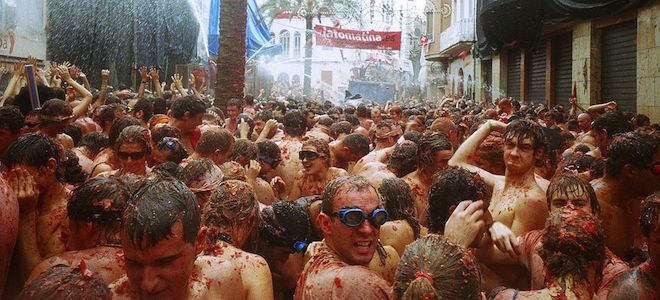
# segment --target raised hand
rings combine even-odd
[[[152,81],[159,81],[159,72],[157,68],[153,67],[152,67],[149,72],[149,76],[151,77]]]
[[[102,82],[107,82],[109,80],[110,72],[109,70],[104,70],[106,69],[102,70],[101,71],[100,77]]]
[[[16,195],[19,203],[20,210],[23,212],[35,211],[39,197],[39,188],[34,178],[27,170],[20,168],[16,168],[8,172],[8,183]]]
[[[261,169],[261,165],[256,161],[254,160],[250,160],[248,168],[246,170],[246,177],[251,180],[255,180],[259,174]]]
[[[21,76],[24,74],[25,70],[25,63],[20,61],[17,61],[13,66],[12,74],[15,76]]]
[[[71,75],[69,71],[69,67],[67,64],[67,62],[66,62],[59,66],[58,65],[58,69],[57,69],[59,74],[64,81],[69,81],[67,80],[72,79]]]
[[[31,56],[28,56],[27,60],[27,64],[28,64],[32,65],[36,67],[38,63],[38,61],[35,57]]]
[[[146,82],[149,78],[148,74],[148,70],[146,66],[142,66],[141,68],[140,66],[139,72],[142,82]]]
[[[188,80],[188,84],[189,88],[194,89],[196,89],[195,82],[195,78],[194,74],[191,73]]]
[[[175,84],[176,89],[181,90],[183,90],[183,86],[182,81],[183,78],[177,73],[170,77],[173,81],[174,86]]]
[[[484,219],[484,204],[482,200],[474,202],[467,200],[459,203],[459,204],[449,218],[445,225],[445,230],[444,234],[447,239],[465,248],[470,247],[486,229],[486,222]]]

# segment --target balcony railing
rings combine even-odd
[[[457,44],[463,42],[472,42],[476,40],[475,31],[476,24],[474,18],[465,18],[459,20],[453,24],[445,30],[440,34],[440,52],[444,51]]]

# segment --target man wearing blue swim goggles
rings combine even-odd
[[[381,225],[388,221],[388,213],[382,206],[381,200],[376,189],[362,176],[348,176],[338,178],[329,183],[324,190],[321,211],[316,220],[325,238],[307,263],[304,272],[300,275],[294,299],[393,299],[392,288],[388,282],[379,275],[367,267],[377,249]]]

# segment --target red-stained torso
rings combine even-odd
[[[281,150],[281,154],[282,162],[278,168],[280,172],[282,178],[286,184],[286,192],[287,196],[291,190],[295,180],[295,178],[299,170],[303,169],[302,163],[299,158],[298,154],[302,148],[302,143],[299,139],[284,137],[286,138],[277,144]]]
[[[8,185],[4,178],[0,175],[0,206],[3,209],[0,209],[0,295],[2,295],[10,264],[15,243],[18,235],[19,215],[19,206],[15,195]]]
[[[123,255],[123,250],[119,247],[100,246],[94,248],[77,251],[71,251],[62,253],[43,261],[34,269],[27,282],[31,281],[49,268],[59,264],[63,264],[75,268],[80,267],[83,271],[89,270],[94,277],[99,278],[108,285],[115,281],[125,274]]]

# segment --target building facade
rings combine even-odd
[[[458,30],[452,28],[455,23],[452,17],[450,26],[444,28],[442,14],[434,13],[434,31],[441,31],[439,46],[426,54],[427,60],[446,60],[447,87],[446,94],[456,94],[457,86],[452,80],[463,83],[463,92],[468,93],[466,86],[474,87],[473,92],[476,100],[490,100],[502,97],[512,97],[525,102],[544,103],[550,106],[561,105],[567,106],[574,87],[578,101],[585,108],[590,105],[615,100],[621,110],[646,114],[656,123],[660,118],[660,38],[660,29],[657,25],[660,17],[660,1],[650,1],[644,5],[612,16],[586,20],[572,21],[544,27],[533,46],[521,47],[511,44],[495,54],[471,60],[472,54],[465,60],[475,67],[468,71],[463,67],[463,78],[456,72],[457,58],[449,54],[443,46],[443,36],[456,41],[456,34],[448,34]],[[449,5],[461,10],[461,5],[445,0],[435,0],[431,3],[437,8]],[[473,75],[474,83],[469,85],[465,74]],[[476,5],[467,7],[476,15]],[[460,43],[469,45],[468,38]]]

